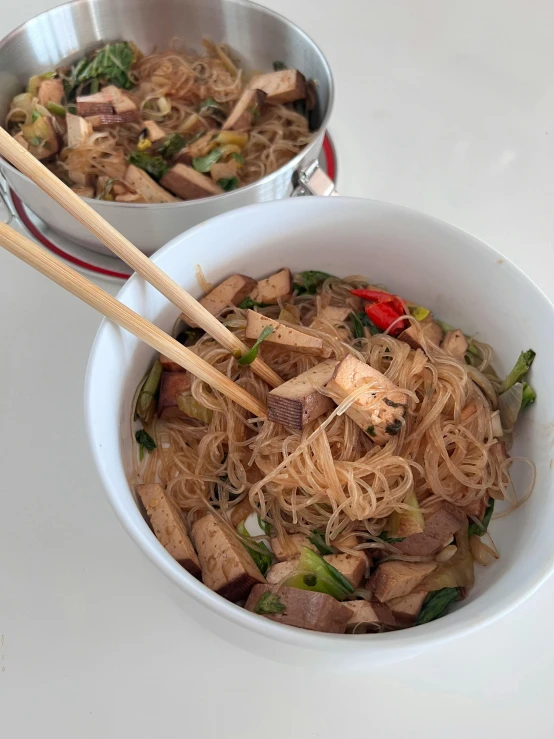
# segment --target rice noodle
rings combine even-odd
[[[154,450],[141,477],[146,481],[161,480],[191,523],[208,504],[228,521],[232,507],[246,498],[274,528],[274,535],[284,542],[287,533],[310,533],[314,528],[324,531],[327,542],[353,533],[359,536],[355,551],[380,550],[390,558],[426,562],[429,558],[403,556],[393,544],[378,539],[392,511],[406,509],[405,497],[414,491],[425,516],[435,511],[442,500],[464,509],[486,497],[505,498],[510,496],[509,466],[521,457],[505,461],[495,453],[491,417],[496,398],[488,399],[491,388],[474,383],[475,369],[446,355],[440,348],[428,344],[425,353],[384,333],[356,340],[346,323],[344,339],[333,339],[323,326],[309,329],[310,334],[320,337],[339,359],[349,352],[363,359],[407,393],[407,411],[401,430],[383,446],[375,445],[345,413],[348,408],[369,386],[358,388],[336,407],[297,434],[267,420],[247,418],[242,410],[198,379],[193,379],[191,391],[196,400],[214,411],[208,427],[176,419],[157,424],[171,448]],[[247,367],[241,367],[206,334],[191,350],[265,403],[270,388]],[[303,295],[289,300],[305,324],[311,323],[323,305],[351,306],[349,289],[360,284],[358,277],[326,281],[320,295]],[[287,380],[317,364],[318,358],[267,343],[260,348],[265,362]],[[222,320],[237,337],[244,341],[246,312],[238,308],[229,308]],[[523,497],[512,502],[512,510],[529,497],[534,481],[534,467],[529,460],[521,459],[533,469],[533,476]],[[461,412],[469,404],[475,404],[476,411],[462,422]],[[280,305],[260,309],[266,316],[277,317]],[[493,353],[483,349],[482,357],[491,357]],[[479,381],[487,367],[481,367]]]
[[[100,133],[95,133],[79,146],[64,147],[54,161],[47,162],[47,166],[62,179],[67,179],[67,172],[77,172],[83,175],[102,175],[122,180],[125,174],[128,156],[136,150],[144,119],[157,122],[167,134],[185,131],[184,124],[193,115],[197,116],[199,130],[207,131],[220,127],[221,121],[215,121],[212,107],[201,109],[198,104],[211,98],[219,108],[219,115],[225,119],[245,89],[248,81],[243,72],[234,62],[227,47],[204,40],[206,55],[186,53],[174,47],[144,56],[135,63],[131,76],[137,87],[126,93],[138,106],[142,121],[113,125]],[[249,131],[248,141],[242,152],[244,162],[237,173],[239,185],[250,184],[277,170],[300,152],[312,138],[306,117],[286,105],[265,105],[261,115]],[[19,129],[19,121],[30,123],[33,105],[28,110],[18,107],[11,108],[5,119],[5,125],[15,134]]]

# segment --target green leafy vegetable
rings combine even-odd
[[[486,509],[482,520],[480,525],[474,522],[470,522],[468,529],[468,535],[471,536],[473,535],[482,536],[486,533],[494,510],[495,500],[491,498],[488,504]]]
[[[293,289],[299,294],[315,294],[324,281],[329,278],[333,278],[334,276],[328,273],[317,271],[305,271],[299,273],[295,276],[297,280],[293,285]]]
[[[31,117],[31,122],[33,122],[34,123],[41,115],[37,109],[33,110]]]
[[[316,547],[321,555],[328,555],[337,553],[338,551],[336,548],[326,543],[325,536],[324,532],[314,529],[309,537],[309,541]]]
[[[254,300],[250,297],[246,297],[238,306],[239,308],[244,309],[252,309],[255,307],[267,307],[268,304],[261,303]]]
[[[274,332],[275,328],[272,326],[266,326],[262,331],[254,344],[250,350],[245,354],[241,357],[237,359],[238,364],[242,366],[250,365],[256,358],[258,354],[260,344],[272,333]]]
[[[257,517],[258,523],[260,527],[264,532],[266,534],[269,536],[271,533],[271,524],[263,520],[259,514],[257,514]]]
[[[327,562],[320,556],[307,547],[302,547],[297,574],[293,573],[286,581],[287,586],[309,591],[325,593],[339,600],[344,600],[354,589],[350,582],[335,568]]]
[[[530,349],[526,351],[522,351],[513,368],[504,380],[500,388],[499,392],[502,393],[511,388],[514,384],[523,379],[526,374],[529,370],[537,353]]]
[[[271,551],[263,541],[258,542],[252,539],[246,528],[244,521],[237,526],[237,531],[241,538],[242,542],[257,566],[261,573],[265,576],[273,560],[273,555]]]
[[[364,326],[368,328],[371,335],[375,335],[381,332],[373,322],[369,318],[365,312],[353,312],[349,315],[352,327],[352,332],[355,338],[365,338]]]
[[[211,168],[222,156],[222,148],[217,147],[203,157],[196,157],[192,159],[192,165],[195,170],[202,173],[207,173]]]
[[[266,614],[279,614],[284,613],[286,609],[278,594],[268,591],[263,593],[254,608],[254,612],[261,615]]]
[[[157,446],[153,438],[143,428],[135,432],[135,438],[139,446],[139,457],[141,462],[144,457],[144,449],[150,453],[157,448]]]
[[[374,437],[376,436],[375,428],[374,425],[371,425],[367,427],[366,431],[369,436]]]
[[[72,68],[70,75],[64,82],[65,91],[68,98],[72,96],[77,87],[96,81],[96,87],[100,81],[112,84],[123,89],[130,90],[136,85],[131,72],[131,67],[135,60],[136,54],[135,48],[127,42],[118,42],[113,44],[107,44],[96,52],[90,59],[85,57],[77,62]],[[95,92],[94,88],[91,88],[91,93]]]
[[[177,133],[172,133],[162,140],[161,144],[158,146],[157,150],[159,154],[166,158],[171,158],[177,154],[185,145],[185,138],[181,135]]]
[[[285,63],[281,61],[274,61],[272,66],[274,71],[282,71],[287,69],[287,67]]]
[[[522,397],[521,410],[525,409],[535,402],[536,398],[536,393],[530,385],[526,383],[523,383],[523,393]]]
[[[231,158],[236,160],[239,164],[244,165],[245,161],[245,159],[243,155],[236,152],[232,152],[230,156],[231,156]]]
[[[457,588],[446,587],[436,591],[429,593],[424,601],[421,609],[415,624],[420,625],[432,621],[444,615],[451,604],[459,598],[459,592]]]
[[[157,181],[160,180],[169,168],[167,164],[161,156],[157,155],[153,155],[143,152],[136,151],[129,155],[129,163],[142,169],[148,173],[151,177]]]
[[[232,177],[230,178],[222,178],[217,181],[217,185],[225,191],[232,191],[238,187],[239,181],[237,177]]]
[[[155,413],[156,401],[160,386],[163,368],[159,360],[156,360],[151,369],[143,384],[137,400],[135,411],[136,416],[147,426],[152,421]]]

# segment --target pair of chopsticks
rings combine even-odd
[[[109,294],[22,235],[5,224],[0,224],[0,245],[135,336],[258,417],[266,417],[266,407],[250,394],[216,369],[154,325],[118,301]],[[214,316],[119,232],[23,147],[5,130],[0,127],[0,153],[73,216],[104,244],[174,304],[190,320],[195,323],[235,356],[244,354],[250,349],[231,332]],[[284,381],[258,357],[249,366],[273,388]]]

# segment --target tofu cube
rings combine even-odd
[[[306,98],[306,82],[304,77],[297,69],[288,69],[259,75],[253,78],[249,84],[249,87],[263,91],[267,95],[266,99],[266,103],[283,104],[289,103]]]
[[[404,554],[411,556],[431,556],[449,544],[452,540],[455,534],[465,522],[445,509],[441,508],[426,520],[423,532],[410,535],[405,538],[401,542],[397,542],[395,546]]]
[[[298,558],[287,560],[275,564],[270,568],[266,574],[267,583],[278,585],[285,580],[295,572],[298,566]]]
[[[370,582],[375,597],[382,602],[387,601],[410,594],[425,578],[437,568],[437,563],[407,562],[390,560],[379,565]]]
[[[86,119],[80,116],[67,113],[66,118],[67,132],[68,146],[71,148],[77,147],[85,143],[92,133],[92,127]]]
[[[333,408],[333,400],[321,394],[321,390],[330,379],[337,364],[336,360],[326,360],[269,392],[268,398],[268,420],[279,423],[290,429],[300,430],[317,418]]]
[[[280,562],[293,559],[298,558],[301,553],[302,547],[306,547],[317,552],[317,548],[310,542],[308,537],[302,534],[287,535],[283,545],[277,537],[271,538],[271,548],[276,559]]]
[[[194,523],[192,531],[193,540],[197,551],[202,571],[202,580],[205,585],[225,598],[234,602],[244,599],[256,583],[266,583],[265,579],[244,546],[237,537],[212,514],[208,514]]]
[[[38,91],[38,103],[45,107],[51,102],[60,105],[62,102],[64,95],[64,89],[62,79],[45,79],[40,84]]]
[[[164,130],[154,121],[148,120],[143,120],[142,123],[143,129],[145,129],[147,133],[147,137],[152,143],[156,143],[166,138],[166,134]]]
[[[368,567],[368,558],[361,552],[357,554],[342,553],[323,556],[325,560],[342,574],[351,584],[356,589],[365,578]]]
[[[197,171],[193,168],[181,163],[177,163],[161,178],[160,183],[162,186],[179,197],[184,200],[192,200],[214,195],[222,194],[224,191],[208,177]]]
[[[336,367],[332,379],[325,385],[337,405],[356,389],[364,385],[368,385],[368,392],[359,397],[345,413],[377,444],[384,444],[400,431],[408,396],[382,374],[349,353]],[[378,391],[388,391],[386,396],[377,399]]]
[[[428,593],[424,590],[419,592],[414,592],[405,596],[392,599],[387,603],[394,617],[399,621],[406,623],[414,623],[418,616],[424,601]]]
[[[252,299],[258,302],[266,304],[277,304],[280,300],[284,300],[292,295],[292,277],[289,269],[284,269],[267,278],[259,281],[252,293]]]
[[[266,342],[279,345],[285,348],[293,348],[301,352],[323,356],[329,356],[330,352],[324,345],[320,338],[304,333],[299,330],[288,327],[253,310],[248,310],[247,314],[246,335],[246,339],[256,340],[264,329],[269,326],[273,326],[274,330],[265,340]]]
[[[157,413],[160,418],[177,417],[186,418],[187,416],[178,409],[177,396],[182,393],[188,393],[191,387],[192,381],[191,375],[180,368],[180,372],[170,372],[164,371],[162,375],[158,399]],[[170,414],[165,413],[169,409],[174,409]]]
[[[184,525],[181,515],[160,484],[141,484],[136,486],[136,490],[143,504],[155,535],[158,540],[171,556],[189,572],[196,577],[200,576],[200,564],[196,553]]]
[[[276,594],[284,608],[284,612],[279,614],[261,614],[266,618],[281,623],[310,630],[327,633],[344,633],[351,614],[350,609],[330,596],[322,593],[312,592],[289,587],[281,587]],[[261,598],[265,593],[272,592],[275,586],[267,585],[255,585],[245,605],[246,610],[254,611]]]
[[[384,604],[362,600],[356,600],[352,601],[348,601],[344,604],[351,610],[351,615],[347,623],[347,630],[355,630],[357,626],[364,624],[379,626],[382,625],[393,627],[395,626],[395,620],[388,606]]]
[[[216,316],[224,309],[230,305],[239,305],[252,291],[256,285],[256,281],[244,275],[238,274],[234,274],[218,285],[199,301],[212,315]],[[191,322],[184,314],[181,318],[193,328],[197,328],[197,324]]]
[[[409,327],[400,333],[399,339],[409,344],[414,350],[419,349],[423,350],[425,341],[437,346],[439,346],[443,337],[443,332],[440,326],[429,317],[418,323],[411,323]]]
[[[179,202],[175,198],[162,187],[155,182],[145,171],[133,165],[129,165],[125,174],[124,181],[127,185],[144,198],[147,203],[168,203]]]

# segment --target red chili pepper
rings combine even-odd
[[[401,315],[407,312],[407,302],[398,296],[382,291],[370,289],[353,289],[350,293],[363,299],[379,303],[383,303],[390,302],[398,313]]]
[[[386,331],[391,325],[395,321],[404,313],[403,309],[399,313],[395,308],[392,301],[387,301],[371,304],[365,306],[365,312],[372,322],[382,331]],[[405,327],[405,321],[399,321],[393,328],[390,333],[395,336],[402,332]]]

